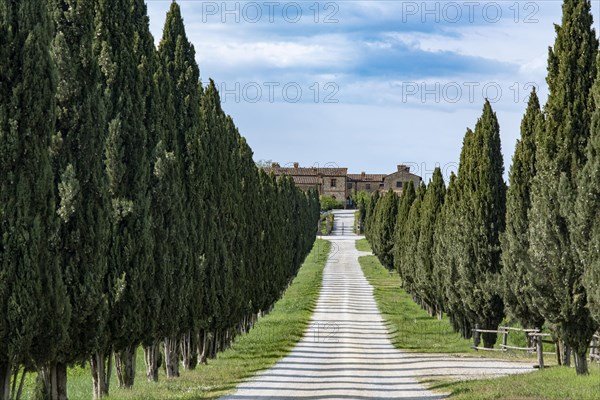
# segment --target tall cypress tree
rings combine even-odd
[[[17,2],[3,2],[0,8],[0,32],[4,37],[0,41],[2,56],[0,78],[0,172],[0,399],[12,399],[17,393],[11,391],[11,375],[22,366],[30,370],[37,367],[54,363],[67,338],[67,329],[70,317],[70,306],[58,261],[56,245],[58,224],[55,203],[54,179],[50,157],[51,139],[55,132],[55,96],[56,92],[55,67],[50,54],[50,48],[53,32],[48,10],[48,2],[44,0],[25,0]]]
[[[534,270],[532,284],[534,304],[540,314],[554,326],[558,335],[575,353],[576,369],[578,374],[588,374],[586,354],[590,339],[597,326],[590,315],[583,280],[584,266],[575,253],[572,236],[576,229],[575,202],[578,191],[576,177],[586,160],[585,151],[589,136],[593,99],[590,93],[596,74],[596,57],[598,50],[598,41],[592,26],[593,21],[590,0],[564,0],[561,26],[556,26],[557,34],[554,47],[549,49],[547,82],[549,87],[549,96],[545,107],[546,121],[537,133],[538,141],[536,160],[537,172],[533,182],[529,231],[530,247],[530,256]]]
[[[439,293],[437,285],[433,275],[434,271],[433,264],[434,230],[443,205],[446,190],[444,181],[439,167],[435,167],[432,179],[428,186],[421,208],[420,227],[420,233],[415,255],[416,257],[415,268],[416,272],[414,278],[415,291],[424,302],[432,316],[435,314],[441,315],[443,300],[439,298]]]
[[[104,351],[106,355],[114,348],[120,386],[132,387],[135,374],[135,349],[148,332],[149,318],[146,309],[146,284],[153,276],[148,272],[152,265],[152,251],[150,205],[151,144],[155,129],[153,118],[149,113],[154,88],[153,81],[156,60],[153,40],[149,30],[145,3],[141,0],[99,0],[97,16],[96,51],[103,74],[102,79],[107,116],[108,133],[105,157],[112,206],[111,219],[111,239],[108,259],[109,273],[108,284],[110,315],[105,341]],[[102,357],[96,357],[92,370],[95,381],[95,395],[100,396],[108,392],[104,376]]]
[[[509,174],[509,186],[507,190],[506,215],[506,230],[501,239],[503,268],[502,272],[503,288],[503,296],[506,309],[513,317],[517,318],[523,327],[530,328],[541,328],[545,319],[536,310],[532,296],[530,283],[531,263],[528,252],[529,248],[528,228],[529,224],[528,214],[531,207],[531,184],[536,172],[536,140],[535,135],[536,129],[540,129],[543,122],[543,117],[535,88],[531,93],[526,112],[521,123],[521,136],[516,145]]]
[[[597,245],[600,241],[600,189],[598,185],[600,178],[600,79],[596,78],[592,91],[595,101],[591,124],[591,136],[588,143],[587,156],[587,161],[578,176],[578,195],[576,201],[576,224],[573,230],[573,241],[580,261],[583,265],[585,274],[583,281],[587,296],[589,309],[597,324],[600,324],[600,250]],[[599,69],[600,63],[596,63]],[[597,74],[600,76],[600,69]]]
[[[472,336],[471,325],[464,310],[461,297],[457,289],[456,283],[458,279],[458,258],[461,253],[456,241],[458,229],[456,222],[459,216],[457,206],[460,193],[458,189],[457,178],[455,174],[451,173],[446,194],[439,218],[436,223],[434,235],[434,244],[433,255],[434,267],[432,275],[434,283],[438,290],[438,296],[442,301],[442,310],[447,313],[455,331],[460,332],[464,339]]]
[[[458,177],[461,194],[458,202],[459,226],[457,241],[460,248],[458,260],[458,278],[457,286],[466,312],[472,324],[478,323],[481,328],[495,330],[504,317],[503,304],[499,279],[501,268],[500,234],[504,231],[505,221],[506,187],[502,177],[504,169],[501,148],[498,122],[489,102],[486,100],[481,117],[478,121],[474,132],[465,139],[464,159],[462,153]],[[487,333],[483,335],[484,347],[492,347],[496,339],[496,335]]]
[[[377,217],[376,220],[376,229],[373,241],[374,251],[383,265],[388,269],[393,269],[394,263],[393,258],[394,236],[398,204],[398,196],[390,189],[378,202],[376,210]]]
[[[68,329],[69,340],[54,360],[41,372],[48,395],[56,394],[66,396],[66,379],[66,364],[76,361],[84,361],[96,351],[106,316],[106,299],[104,283],[107,270],[108,217],[109,205],[102,151],[105,137],[104,116],[100,91],[100,70],[93,54],[94,20],[94,0],[63,1],[55,0],[52,5],[56,33],[53,43],[53,52],[58,70],[57,103],[57,131],[54,164],[59,198],[60,236],[59,243],[60,261],[65,281],[70,283],[67,287],[72,313]]]
[[[402,240],[398,243],[402,249],[401,260],[402,270],[402,286],[406,291],[412,295],[414,300],[422,302],[415,290],[415,285],[414,287],[417,258],[417,247],[420,235],[420,226],[422,205],[427,189],[423,182],[417,190],[414,201],[413,201],[406,221],[404,225],[404,234],[401,236]]]
[[[185,228],[180,231],[180,240],[186,243],[183,258],[186,273],[180,276],[186,286],[183,291],[189,295],[186,317],[181,326],[183,332],[182,347],[185,351],[183,355],[183,366],[189,369],[195,366],[191,352],[196,346],[194,340],[197,329],[197,316],[201,294],[197,289],[198,284],[193,278],[200,279],[202,266],[200,254],[195,251],[198,238],[198,225],[203,219],[199,193],[192,191],[197,185],[197,172],[201,167],[202,158],[199,158],[200,111],[200,96],[199,69],[195,59],[195,49],[187,38],[179,4],[173,2],[167,15],[159,50],[160,60],[165,67],[175,95],[173,99],[175,113],[176,145],[180,160],[184,203],[193,206],[184,209],[179,217]]]
[[[396,223],[394,235],[394,266],[400,277],[403,278],[403,267],[402,263],[403,259],[403,236],[405,233],[405,228],[410,210],[416,196],[414,185],[412,181],[408,181],[408,184],[404,187],[398,208],[398,213],[396,219]]]
[[[373,227],[375,223],[375,212],[376,206],[379,200],[380,196],[378,191],[376,191],[371,195],[371,200],[368,205],[365,218],[365,235],[371,244],[372,246],[372,241],[371,234]]]

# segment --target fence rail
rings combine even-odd
[[[472,329],[474,342],[473,349],[479,351],[506,351],[510,350],[525,351],[531,353],[536,352],[538,361],[537,368],[544,369],[544,355],[555,355],[555,352],[543,352],[543,343],[559,345],[553,340],[544,340],[544,338],[553,337],[548,333],[543,333],[536,329],[524,329],[512,327],[500,327],[496,330],[484,329],[479,329],[477,325]],[[480,346],[481,337],[481,333],[494,333],[502,335],[502,343],[499,348],[488,348]],[[521,347],[508,345],[508,334],[512,331],[527,333],[528,341],[531,345],[530,347]],[[590,353],[589,357],[591,361],[600,361],[600,332],[593,336],[589,347]]]

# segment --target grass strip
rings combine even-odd
[[[597,400],[600,396],[600,363],[590,364],[590,374],[586,376],[577,376],[574,368],[554,366],[543,370],[525,374],[519,374],[498,378],[457,382],[441,382],[435,383],[429,388],[451,394],[448,398],[460,400],[505,399],[534,400],[550,399]]]
[[[355,244],[357,250],[367,252],[372,253],[372,249],[367,239],[360,239],[356,241]]]

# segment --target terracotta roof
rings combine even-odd
[[[364,181],[373,182],[377,181],[378,182],[383,181],[386,174],[364,174],[366,175],[358,174],[348,174],[348,178],[354,181]]]
[[[295,184],[314,185],[321,184],[320,179],[316,176],[292,176],[292,178]]]
[[[316,176],[319,174],[326,176],[347,176],[347,168],[314,168],[310,167],[288,168],[276,168],[271,167],[263,169],[268,173],[272,172],[276,175],[283,175],[283,174],[294,177],[295,176]]]
[[[411,177],[414,178],[421,180],[422,180],[422,177],[418,175],[414,174],[410,172],[396,171],[398,172],[395,172],[384,176],[386,177],[394,175],[400,173],[401,176],[411,178]]]

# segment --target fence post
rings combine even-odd
[[[543,369],[544,367],[543,352],[543,347],[542,336],[537,335],[535,338],[538,362],[539,369]]]
[[[599,353],[600,352],[598,348],[598,338],[595,336],[593,336],[591,344],[592,344],[592,348],[590,350],[590,360],[591,362],[595,361],[595,355]]]
[[[478,349],[480,342],[480,335],[479,328],[478,324],[475,324],[474,335],[473,334],[474,342],[474,346],[476,351],[478,351]]]
[[[507,346],[508,330],[508,329],[504,327],[503,329],[503,333],[502,344],[503,346]],[[505,352],[507,350],[506,347],[502,347],[502,348]]]

